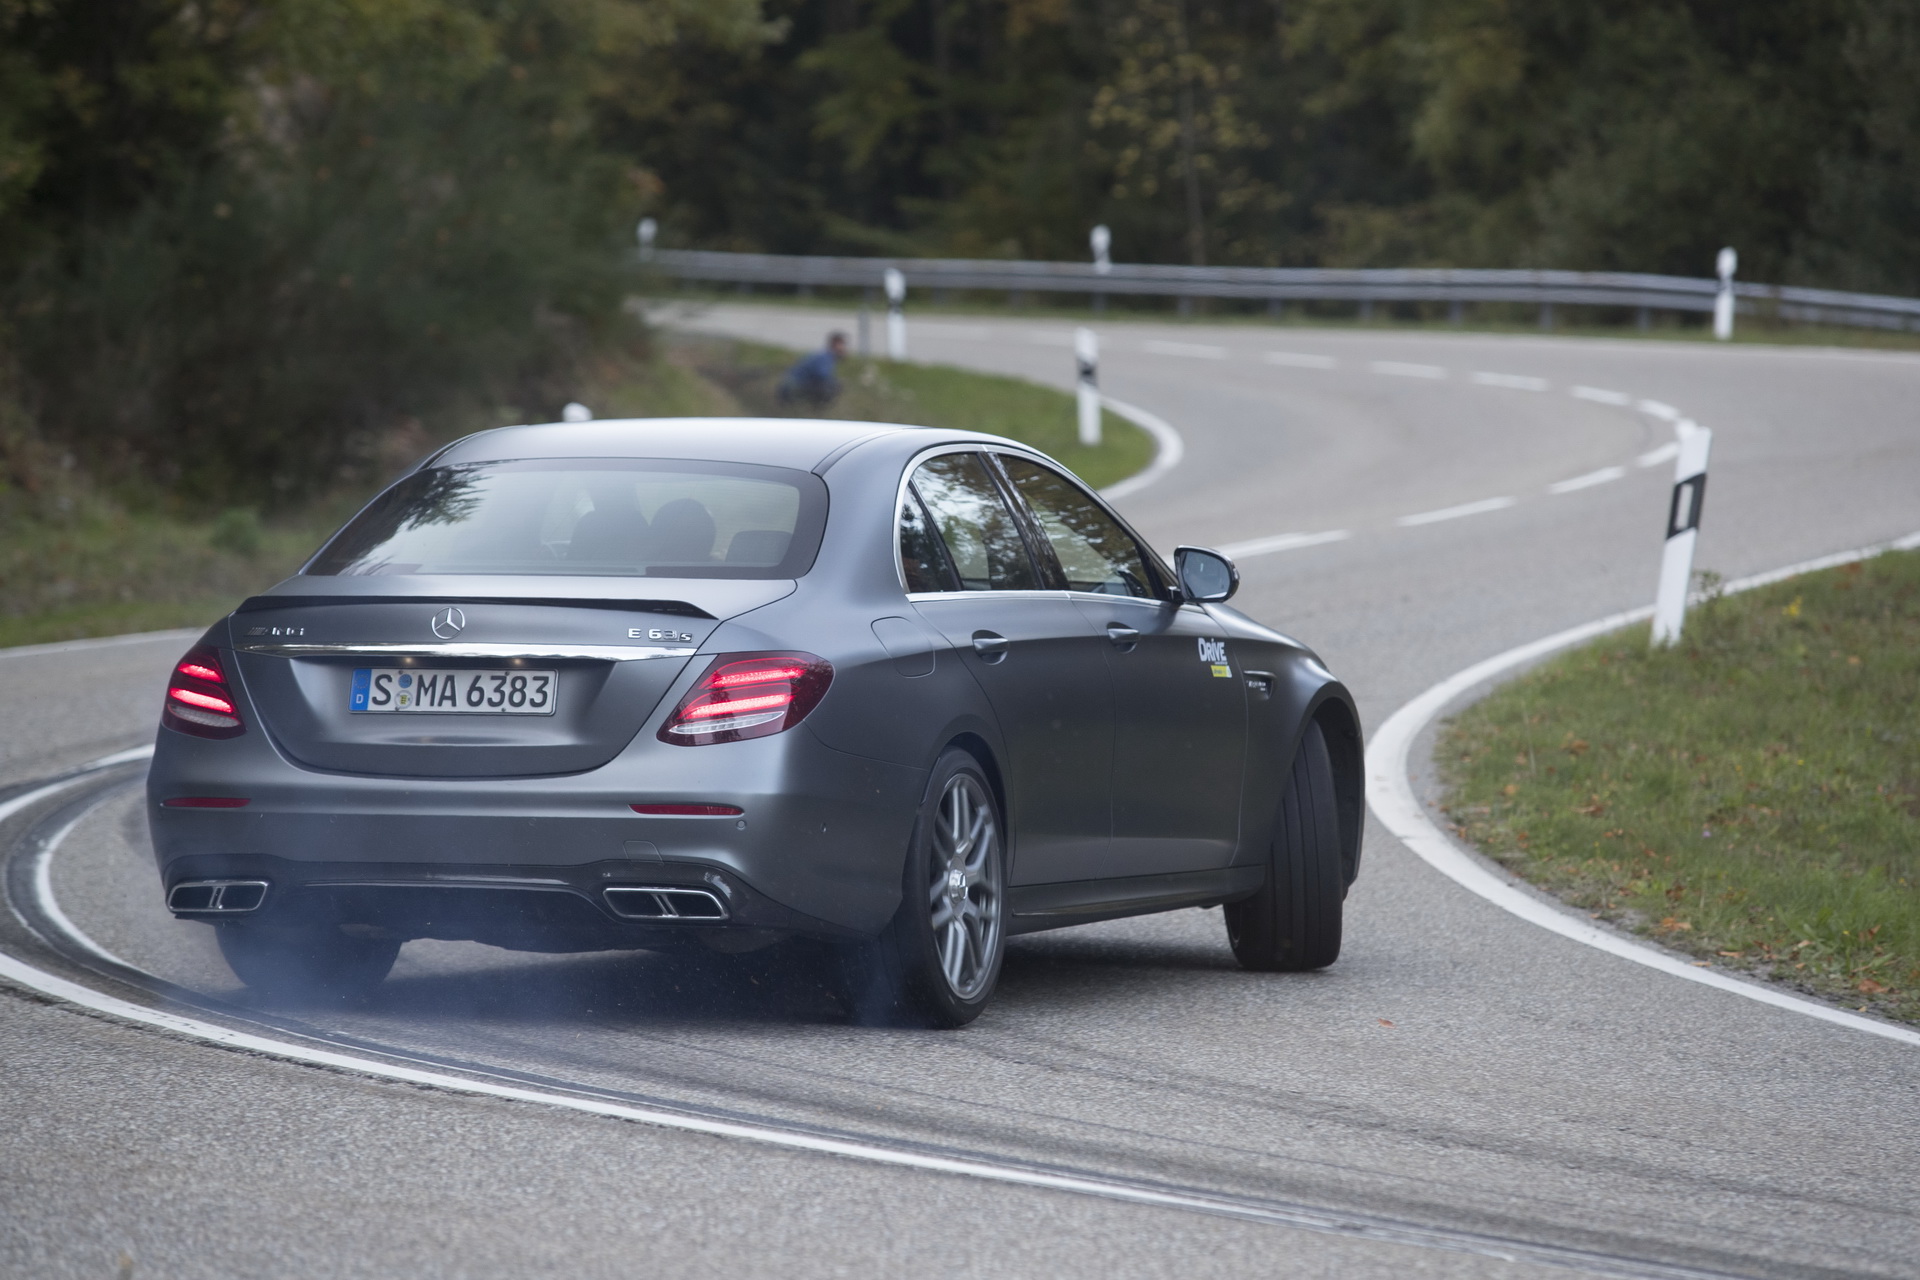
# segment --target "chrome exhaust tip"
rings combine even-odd
[[[201,880],[177,883],[168,893],[167,907],[177,914],[230,916],[252,912],[263,904],[269,885],[263,880]]]
[[[608,907],[623,919],[650,920],[681,920],[711,922],[723,921],[728,918],[727,908],[714,894],[702,889],[686,887],[609,887],[604,892]]]

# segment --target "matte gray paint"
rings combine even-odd
[[[877,932],[898,906],[904,853],[931,762],[953,741],[973,743],[1002,791],[1016,883],[1042,911],[1022,921],[1021,930],[1216,900],[1258,886],[1278,793],[1306,717],[1323,700],[1349,698],[1303,647],[1220,606],[1153,605],[1063,593],[908,601],[895,562],[895,500],[906,469],[932,446],[975,445],[1031,453],[997,437],[860,424],[702,420],[503,429],[454,444],[439,461],[604,453],[741,460],[818,469],[829,490],[829,514],[814,567],[797,583],[665,578],[291,578],[207,634],[225,655],[251,732],[222,742],[161,730],[149,782],[149,820],[163,881],[212,856],[239,868],[250,857],[354,866],[367,881],[426,864],[482,875],[488,867],[606,868],[614,880],[709,869],[764,897],[787,929],[824,934]],[[700,653],[690,660],[571,664],[564,689],[579,715],[544,726],[465,720],[443,734],[473,739],[459,744],[396,740],[438,731],[342,714],[327,705],[351,660],[234,656],[235,627],[293,626],[355,641],[419,640],[442,603],[467,610],[466,639],[619,644],[630,627],[659,623],[692,634]],[[807,650],[834,663],[833,687],[801,727],[766,739],[689,748],[657,741],[658,725],[719,653]],[[1114,652],[1096,615],[1115,607],[1156,618],[1168,649]],[[719,802],[743,809],[740,821],[638,816],[631,803]],[[982,663],[969,636],[991,614],[1017,643],[999,664]],[[241,810],[160,809],[161,798],[192,794],[248,795]],[[1226,638],[1234,678],[1212,679],[1193,648],[1199,637]],[[1066,633],[1021,640],[1012,616],[1023,611]],[[1275,672],[1272,695],[1248,704],[1244,670]],[[1135,692],[1117,717],[1100,691],[1116,680]]]

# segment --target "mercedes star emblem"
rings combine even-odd
[[[466,625],[465,613],[459,607],[450,607],[435,614],[431,621],[431,628],[435,636],[443,640],[451,639],[462,631]]]

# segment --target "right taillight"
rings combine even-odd
[[[227,683],[219,654],[211,646],[195,646],[176,664],[167,689],[163,713],[163,726],[177,731],[213,739],[233,738],[246,732],[233,694]]]
[[[799,723],[819,702],[832,682],[833,668],[826,660],[805,652],[730,655],[715,659],[691,691],[679,702],[658,733],[659,740],[676,745],[706,745],[774,735]]]

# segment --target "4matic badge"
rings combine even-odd
[[[1226,642],[1218,639],[1200,638],[1198,642],[1199,660],[1211,666],[1211,675],[1216,678],[1232,678],[1232,670],[1228,662]]]

